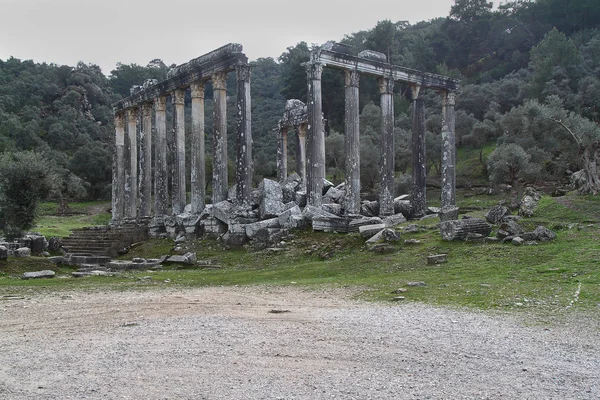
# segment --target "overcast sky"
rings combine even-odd
[[[241,43],[250,61],[263,56],[277,58],[288,47],[302,41],[321,44],[328,40],[339,40],[346,34],[373,28],[378,21],[388,19],[394,22],[404,20],[414,23],[448,15],[453,0],[299,0],[295,1],[277,0],[60,0],[0,0],[0,59],[5,60],[11,56],[24,60],[29,59],[39,62],[74,65],[79,61],[98,64],[107,76],[117,63],[146,65],[152,59],[159,58],[168,64],[180,64],[230,42]]]

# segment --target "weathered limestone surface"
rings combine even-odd
[[[359,228],[359,232],[361,236],[367,239],[371,238],[373,236],[381,231],[387,227],[383,224],[373,224],[375,225],[370,225],[360,226]]]
[[[236,201],[240,204],[249,204],[252,187],[252,173],[253,169],[252,162],[252,143],[251,120],[251,96],[250,92],[251,70],[249,65],[240,63],[236,66],[237,86],[238,90],[237,101],[237,127],[236,180],[236,195]]]
[[[381,108],[382,115],[381,132],[381,150],[382,154],[380,167],[381,177],[379,203],[380,205],[379,216],[383,217],[395,214],[393,200],[395,195],[394,190],[395,148],[394,131],[393,133],[394,121],[393,92],[394,80],[386,78],[380,78]]]
[[[123,113],[117,113],[115,116],[115,153],[113,169],[113,187],[112,210],[112,221],[120,221],[124,216],[124,197],[125,185],[124,152],[125,138],[124,117]]]
[[[346,187],[344,205],[346,215],[357,215],[360,211],[360,149],[359,126],[359,86],[360,74],[355,70],[351,71],[345,71],[345,175],[345,179]]]
[[[154,191],[154,213],[156,217],[161,217],[167,214],[168,200],[168,189],[167,185],[168,181],[167,150],[166,105],[166,96],[160,96],[155,99],[155,130],[156,134],[155,143],[155,168]]]
[[[284,128],[279,130],[278,142],[277,155],[277,176],[279,181],[282,182],[287,178],[288,171],[287,170],[288,159],[287,150],[288,143],[287,145],[288,128]]]
[[[129,154],[129,159],[130,163],[128,172],[129,174],[129,180],[128,184],[129,188],[129,209],[128,216],[133,218],[137,217],[138,199],[138,174],[137,170],[138,166],[137,130],[138,111],[137,107],[128,110],[127,114],[128,124]]]
[[[399,214],[394,214],[394,215],[383,218],[383,222],[386,227],[390,227],[398,225],[402,223],[407,222],[407,220],[403,214],[401,213],[397,213]]]
[[[140,207],[139,212],[140,216],[151,216],[151,210],[152,176],[152,138],[151,134],[152,130],[152,104],[148,103],[144,103],[142,106],[142,127],[140,133],[140,147],[139,172],[140,187],[139,191],[140,195]]]
[[[44,271],[26,272],[23,274],[22,279],[28,279],[47,278],[52,278],[56,275],[54,271],[50,270],[42,270]]]
[[[455,137],[455,94],[449,91],[445,91],[442,96],[443,111],[442,112],[442,193],[441,204],[443,210],[457,206],[456,205],[455,193],[456,189],[455,164],[455,154],[456,150]]]
[[[274,181],[267,179],[263,179],[259,186],[259,190],[261,191],[262,195],[259,208],[260,212],[260,218],[264,219],[278,216],[283,210],[284,212],[283,196],[282,190],[280,184]]]
[[[415,84],[412,88],[413,101],[412,106],[412,173],[411,212],[413,217],[418,218],[424,216],[426,212],[426,157],[425,134],[425,122],[424,101],[423,97],[424,93],[424,87]]]
[[[467,235],[471,233],[475,233],[480,234],[487,238],[491,231],[491,226],[484,221],[486,220],[475,218],[470,218],[468,219],[447,221],[440,223],[440,229],[443,240],[451,241],[454,240],[462,240],[466,239]]]
[[[191,162],[191,177],[190,181],[191,187],[191,213],[198,214],[204,209],[205,203],[205,188],[206,184],[205,161],[205,115],[204,111],[205,99],[204,81],[196,81],[190,86],[191,92],[191,115],[192,119]]]
[[[174,130],[174,151],[175,155],[174,164],[175,165],[173,178],[172,208],[173,214],[176,215],[183,212],[186,204],[186,191],[185,138],[185,116],[184,112],[185,90],[178,89],[173,92],[172,99],[174,110],[173,116]]]
[[[227,159],[227,130],[226,107],[226,73],[217,73],[212,77],[213,87],[214,115],[213,146],[213,177],[212,181],[213,189],[212,202],[215,204],[227,198],[228,182]]]
[[[377,217],[363,217],[355,219],[354,219],[349,222],[348,227],[348,232],[359,232],[359,228],[362,226],[374,225],[378,225],[383,224],[383,220],[381,218]]]
[[[325,177],[325,139],[322,112],[321,76],[323,69],[323,64],[311,61],[307,65],[307,72],[309,84],[308,97],[308,110],[307,157],[307,204],[318,207],[322,204],[322,192],[323,180]]]

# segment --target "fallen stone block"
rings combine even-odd
[[[175,255],[169,256],[165,261],[164,259],[163,263],[175,263],[188,265],[192,265],[196,264],[197,259],[195,253],[188,252],[183,255]]]
[[[27,257],[31,256],[31,249],[30,249],[27,247],[23,247],[16,249],[14,252],[14,256],[17,257]]]
[[[315,217],[312,221],[312,225],[313,231],[336,232],[344,233],[348,232],[348,220],[345,218],[336,216],[332,218],[330,217]]]
[[[331,187],[326,193],[323,198],[323,202],[326,203],[333,203],[340,204],[345,195],[345,191],[339,190],[335,187]]]
[[[325,211],[335,215],[340,216],[342,215],[342,208],[340,204],[328,203],[322,205],[322,209]]]
[[[6,260],[8,257],[8,248],[5,246],[0,246],[0,260]]]
[[[251,239],[255,239],[261,230],[265,230],[271,228],[275,228],[280,229],[279,218],[272,218],[269,219],[246,225],[246,235]]]
[[[469,218],[469,219],[445,221],[440,224],[440,230],[443,240],[449,241],[456,240],[464,240],[469,233],[477,233],[487,237],[491,231],[491,225],[490,225],[482,219],[474,218]]]
[[[390,227],[398,225],[402,223],[407,222],[407,220],[403,214],[399,213],[394,215],[386,217],[383,219],[383,223],[386,227]]]
[[[307,194],[305,190],[303,190],[295,192],[295,195],[294,200],[297,205],[302,208],[303,206],[304,208],[307,204]]]
[[[511,241],[512,244],[516,246],[519,246],[524,244],[525,240],[523,238],[519,237],[514,237]]]
[[[492,207],[485,216],[485,218],[488,222],[492,224],[496,224],[500,223],[507,214],[509,214],[509,209],[504,206],[499,205]]]
[[[375,201],[363,201],[361,205],[361,209],[360,214],[367,217],[374,217],[379,215],[379,202]]]
[[[213,205],[213,216],[217,219],[226,224],[229,224],[231,218],[233,214],[233,210],[234,206],[230,201],[225,200],[220,202]]]
[[[260,213],[260,218],[263,219],[275,217],[281,213],[283,209],[283,197],[281,185],[273,180],[267,179],[263,179],[259,186],[259,190],[261,194],[261,198],[259,207]]]
[[[381,231],[386,228],[384,224],[376,224],[372,225],[368,225],[359,227],[359,232],[362,237],[368,239],[372,237]]]
[[[436,255],[432,255],[427,257],[427,264],[430,265],[445,263],[448,261],[447,258],[447,254],[438,254]]]
[[[382,224],[384,223],[382,219],[378,217],[362,217],[351,220],[348,225],[348,232],[359,232],[359,228],[362,226],[371,225]]]
[[[315,218],[338,218],[340,217],[336,215],[328,212],[319,207],[309,205],[304,208],[304,209],[302,213],[305,218],[311,221]]]
[[[323,179],[322,195],[324,196],[330,189],[331,188],[335,186],[334,184],[326,179]]]
[[[298,222],[304,220],[301,209],[298,205],[293,205],[295,206],[287,210],[280,214],[278,218],[280,226],[284,229],[294,229],[299,227]]]
[[[22,279],[29,279],[48,278],[52,278],[56,275],[54,271],[48,270],[43,270],[41,271],[29,272],[25,272],[22,277]]]

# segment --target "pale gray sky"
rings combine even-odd
[[[230,42],[241,43],[250,60],[262,57],[277,57],[289,47],[302,41],[321,44],[328,40],[339,40],[346,34],[373,28],[378,21],[388,19],[392,21],[408,20],[412,23],[447,16],[453,0],[367,0],[363,1],[311,0],[194,0],[0,0],[0,59],[5,60],[11,56],[21,59],[75,66],[78,61],[97,64],[107,76],[117,63],[146,65],[152,59],[159,58],[168,64],[175,63],[180,64]]]

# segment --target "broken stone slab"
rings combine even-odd
[[[83,272],[92,271],[107,271],[107,267],[105,266],[101,266],[97,264],[82,264],[82,265],[78,267],[77,271]]]
[[[249,239],[246,233],[246,224],[230,223],[228,226],[228,231],[223,237],[223,239],[227,245],[236,247],[244,245]]]
[[[305,219],[302,214],[302,211],[298,205],[295,206],[287,210],[280,214],[278,218],[280,226],[284,229],[293,229],[298,228],[302,226],[306,226],[306,222],[302,223]]]
[[[362,237],[368,239],[372,237],[381,231],[386,228],[385,224],[373,224],[375,225],[371,225],[361,226],[359,228],[359,232]]]
[[[299,206],[302,208],[306,206],[307,204],[307,194],[305,190],[300,190],[302,191],[296,191],[295,193],[294,202]]]
[[[217,203],[213,205],[213,216],[217,219],[221,221],[226,224],[229,224],[231,218],[233,213],[232,212],[234,206],[231,202],[227,200],[222,201]]]
[[[182,255],[174,255],[170,256],[165,260],[161,263],[175,263],[188,265],[192,265],[196,264],[197,258],[196,259],[196,254],[191,252],[189,252]]]
[[[343,217],[336,216],[332,218],[330,217],[315,217],[312,221],[312,225],[313,231],[336,232],[344,233],[348,232],[348,220]]]
[[[227,225],[221,221],[213,217],[210,217],[202,220],[202,225],[205,233],[211,235],[215,236],[219,236],[223,234],[227,231]]]
[[[8,257],[8,249],[6,246],[0,245],[0,260],[6,260]]]
[[[449,207],[445,207],[441,208],[439,214],[438,213],[441,222],[458,219],[459,215],[459,208],[455,206],[451,206]]]
[[[323,184],[322,193],[323,197],[330,189],[331,188],[335,186],[334,184],[326,179],[323,179]]]
[[[327,203],[322,205],[322,209],[325,211],[335,215],[340,216],[342,215],[342,207],[340,204],[328,203]]]
[[[17,257],[27,257],[31,256],[31,249],[27,247],[23,247],[16,249],[14,252],[14,256]]]
[[[311,206],[312,205],[307,205],[304,209],[302,213],[305,218],[313,222],[314,218],[338,218],[340,217],[336,215],[328,212],[319,207]]]
[[[445,263],[448,261],[447,258],[447,254],[438,254],[436,255],[432,255],[427,257],[427,264],[430,265]]]
[[[485,216],[485,218],[489,223],[493,224],[497,224],[501,222],[505,216],[509,214],[509,209],[506,207],[501,205],[497,205],[497,206],[492,207]]]
[[[345,195],[345,191],[340,190],[334,187],[331,187],[326,193],[323,198],[323,202],[326,203],[333,203],[340,204]]]
[[[348,225],[348,232],[359,232],[359,228],[362,226],[381,224],[385,224],[381,218],[377,217],[365,217],[361,216],[360,218],[357,218],[350,221]]]
[[[389,228],[385,228],[367,240],[365,244],[373,244],[381,242],[385,242],[389,243],[393,242],[397,242],[401,240],[401,237],[399,233]]]
[[[379,215],[379,202],[377,201],[363,201],[361,205],[361,207],[360,214],[367,217],[374,217]]]
[[[470,233],[472,232],[468,233],[464,240],[466,241],[464,242],[481,242],[485,241],[486,237],[486,236],[483,235],[478,233]]]
[[[407,222],[407,220],[403,214],[399,213],[400,214],[395,214],[391,216],[385,217],[383,220],[383,222],[386,227],[390,227],[398,225],[402,223]]]
[[[407,195],[405,195],[397,197],[394,201],[394,213],[396,214],[400,213],[404,215],[407,219],[411,217],[412,215],[412,207],[409,199],[406,199],[403,197]]]
[[[281,185],[274,181],[266,178],[259,184],[259,190],[261,193],[261,198],[259,206],[259,213],[261,220],[278,216],[283,210],[284,207],[283,202],[283,195]]]
[[[41,271],[29,272],[25,272],[22,277],[22,279],[29,279],[48,278],[52,278],[56,275],[54,271],[50,270],[43,270]]]
[[[523,238],[519,237],[514,237],[511,241],[512,244],[516,246],[520,246],[524,244],[525,240]]]
[[[259,230],[256,234],[252,239],[255,248],[264,250],[268,247],[273,244],[278,243],[283,239],[286,234],[285,230],[276,227],[274,228],[267,228]]]
[[[537,208],[537,202],[534,197],[527,195],[525,195],[521,201],[519,208],[518,214],[521,216],[526,217],[531,217],[535,214],[534,213]]]
[[[531,241],[531,240],[538,241],[548,241],[556,239],[557,235],[553,232],[547,228],[543,226],[539,226],[532,232],[527,232],[522,234],[521,236],[524,240]]]
[[[485,220],[476,218],[469,218],[471,219],[455,220],[442,222],[440,225],[440,230],[443,240],[449,241],[456,240],[464,240],[469,233],[477,233],[487,237],[491,231],[491,226]]]
[[[249,239],[255,239],[260,232],[260,231],[269,229],[270,228],[275,228],[280,229],[281,227],[279,223],[279,218],[273,218],[246,225],[245,227],[246,231],[246,235],[247,235]]]
[[[75,278],[82,278],[92,276],[113,276],[114,274],[110,272],[101,270],[93,270],[91,271],[76,271],[71,273],[71,275]]]
[[[501,223],[499,227],[499,231],[497,232],[503,231],[509,234],[507,236],[515,235],[513,236],[516,236],[521,235],[524,231],[522,227],[515,221],[512,219],[506,219]]]
[[[33,255],[41,255],[45,250],[48,246],[48,242],[44,236],[35,234],[29,234],[25,236],[30,241],[29,246]]]
[[[434,207],[428,207],[426,211],[428,215],[429,214],[440,214],[442,210],[440,209],[442,208]]]

